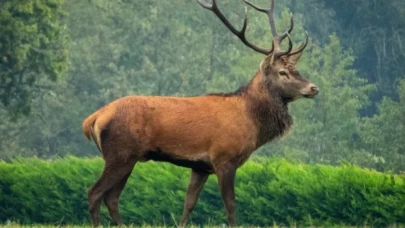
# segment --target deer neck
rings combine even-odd
[[[249,114],[254,121],[258,130],[258,136],[257,143],[258,147],[268,142],[277,137],[281,137],[289,130],[293,123],[293,119],[288,112],[288,100],[282,98],[281,94],[275,87],[270,84],[272,82],[265,81],[259,70],[250,82],[245,93],[245,97],[247,100],[247,110]]]

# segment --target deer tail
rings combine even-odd
[[[100,151],[102,151],[101,148],[99,136],[99,131],[95,132],[94,128],[96,128],[96,130],[98,130],[97,126],[95,126],[96,121],[99,115],[99,111],[96,111],[96,112],[87,117],[84,121],[82,125],[82,129],[84,133],[88,140],[93,140],[97,146]]]

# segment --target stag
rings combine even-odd
[[[211,94],[194,97],[142,96],[129,96],[118,99],[102,107],[84,120],[83,131],[89,140],[93,139],[105,161],[103,173],[89,190],[88,195],[90,219],[93,225],[100,225],[100,204],[103,199],[114,222],[122,224],[118,209],[118,199],[136,163],[148,161],[163,161],[191,169],[191,177],[184,203],[184,207],[180,225],[185,226],[209,174],[216,175],[230,226],[236,226],[234,182],[236,171],[257,148],[270,141],[285,134],[294,123],[288,111],[288,104],[300,98],[313,98],[320,90],[300,74],[295,66],[308,42],[308,34],[300,47],[293,50],[289,35],[293,29],[293,18],[291,14],[289,30],[280,35],[276,32],[274,17],[274,0],[272,0],[268,9],[260,8],[245,0],[245,3],[268,16],[273,37],[272,49],[264,49],[253,44],[246,39],[245,33],[247,25],[247,7],[245,7],[245,18],[241,30],[237,30],[222,13],[215,0],[210,5],[202,0],[197,0],[201,6],[213,12],[233,34],[237,36],[245,45],[260,53],[266,55],[255,75],[248,84],[231,93]],[[284,39],[288,39],[288,49],[283,51],[280,46]]]

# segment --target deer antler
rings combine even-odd
[[[287,35],[289,32],[290,34],[293,29],[294,24],[293,20],[293,16],[291,13],[290,22],[290,28],[280,36],[277,33],[274,17],[274,0],[271,0],[271,7],[266,9],[258,7],[252,3],[246,0],[243,0],[245,3],[252,7],[260,12],[266,13],[268,16],[272,34],[275,40],[280,42],[287,37]]]
[[[247,7],[245,7],[244,20],[243,25],[240,31],[237,30],[229,21],[224,15],[221,11],[216,3],[216,0],[212,0],[212,4],[210,5],[203,0],[197,0],[198,3],[203,7],[213,12],[226,26],[231,32],[235,35],[246,45],[254,50],[263,54],[268,55],[273,52],[274,48],[268,49],[261,48],[249,42],[246,38],[245,31],[246,33],[247,23]]]
[[[308,43],[308,34],[306,30],[305,32],[306,38],[304,42],[302,43],[300,47],[290,52],[289,55],[293,55],[303,51],[306,47]]]
[[[279,57],[287,54],[290,55],[296,54],[304,50],[308,42],[308,35],[306,31],[305,35],[306,33],[306,40],[299,48],[292,51],[291,52],[292,47],[291,42],[289,35],[292,31],[294,26],[293,16],[291,13],[290,20],[290,27],[287,31],[280,35],[277,34],[274,17],[274,0],[271,0],[271,3],[270,8],[264,9],[266,8],[261,8],[246,0],[243,0],[244,2],[253,8],[260,12],[266,13],[268,15],[271,31],[274,39],[274,43],[275,57]],[[288,51],[282,52],[280,46],[281,42],[287,37],[289,40],[289,47]]]
[[[278,35],[275,24],[274,15],[274,0],[271,0],[271,4],[270,8],[264,9],[266,8],[261,8],[246,0],[243,0],[245,3],[252,7],[260,12],[266,13],[268,15],[271,31],[273,36],[273,40],[274,50],[275,51],[274,56],[276,58],[287,54],[291,51],[292,47],[292,43],[290,38],[289,35],[293,29],[294,24],[293,20],[293,16],[291,13],[290,22],[290,27],[287,31],[280,35]],[[283,40],[287,37],[289,41],[289,46],[288,51],[281,51],[280,45],[281,45],[282,40]]]

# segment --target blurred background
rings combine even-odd
[[[18,1],[0,0],[0,159],[9,161],[17,157],[35,157],[49,159],[71,155],[82,157],[101,156],[94,144],[87,141],[82,132],[81,125],[84,118],[105,104],[117,98],[128,95],[155,95],[194,96],[214,92],[230,92],[247,83],[255,74],[264,56],[244,46],[211,12],[204,9],[195,1],[187,0],[68,0]],[[287,137],[262,147],[254,154],[255,158],[275,156],[310,164],[316,163],[336,165],[347,162],[374,169],[399,173],[405,170],[405,0],[337,0],[333,1],[321,0],[277,0],[276,5],[276,21],[279,32],[286,30],[290,11],[294,14],[295,26],[292,36],[295,46],[303,41],[306,29],[311,39],[298,66],[300,72],[321,88],[316,100],[300,100],[289,105],[296,125]],[[266,15],[249,8],[248,39],[262,47],[270,47],[272,38]],[[240,28],[243,20],[243,1],[222,0],[217,3],[235,26]],[[258,5],[268,8],[269,0],[251,0]]]

